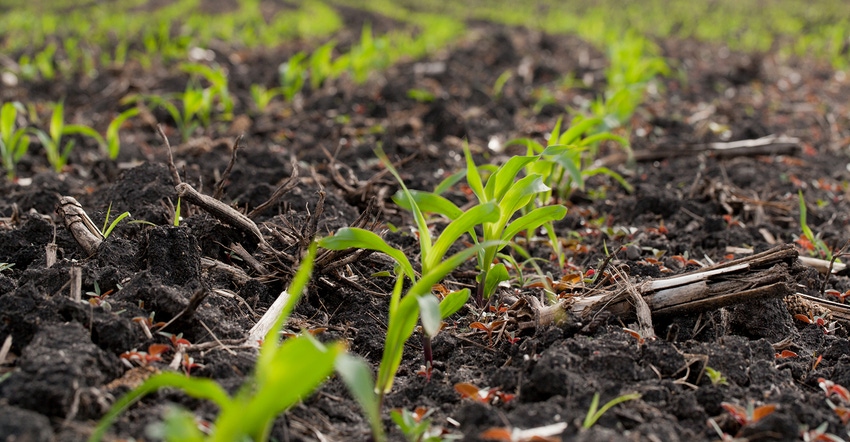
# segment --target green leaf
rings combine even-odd
[[[509,189],[500,202],[501,216],[498,223],[503,226],[507,224],[514,213],[529,203],[537,193],[548,191],[550,188],[544,184],[540,175],[533,174],[525,177],[518,181]]]
[[[413,190],[409,190],[409,194],[413,197],[415,203],[423,213],[436,213],[445,216],[453,221],[464,212],[449,200],[435,193]],[[410,203],[404,191],[400,189],[392,198],[397,205],[407,210],[412,210]]]
[[[15,120],[17,115],[17,112],[14,106],[11,102],[7,102],[0,109],[0,138],[4,141],[9,141],[14,133]]]
[[[467,302],[470,296],[470,289],[466,288],[464,289],[448,293],[439,304],[441,319],[445,319],[460,310]]]
[[[386,440],[381,419],[380,405],[376,395],[374,382],[370,368],[361,358],[343,352],[336,358],[335,368],[353,397],[361,407],[369,420],[372,433],[379,442]]]
[[[411,211],[415,220],[419,237],[420,251],[423,260],[430,255],[430,250],[432,245],[432,241],[427,222],[422,212],[415,203],[415,199],[412,195],[402,179],[400,175],[382,149],[379,147],[374,150],[376,155],[395,178],[401,187],[409,202],[413,200],[414,204],[410,204]]]
[[[102,234],[106,239],[118,224],[122,220],[130,216],[129,212],[125,211],[109,224],[109,226],[103,230]],[[105,220],[108,221],[108,218]]]
[[[535,209],[511,222],[506,228],[501,237],[502,241],[512,241],[514,236],[516,236],[519,232],[527,230],[536,229],[547,222],[560,220],[566,215],[567,211],[566,207],[559,205],[546,206]]]
[[[561,132],[561,128],[563,117],[559,117],[550,135],[548,142],[549,145],[558,144]]]
[[[439,331],[441,324],[442,318],[438,299],[434,296],[430,294],[416,296],[419,305],[420,315],[423,328],[426,334],[431,337],[435,336]]]
[[[422,258],[423,273],[428,272],[442,259],[452,245],[465,233],[473,230],[474,226],[498,221],[500,217],[500,212],[498,207],[494,202],[490,202],[473,207],[448,225],[439,236],[437,240],[432,247],[430,255]]]
[[[439,282],[444,277],[484,247],[501,245],[497,240],[479,244],[457,253],[439,264],[428,273],[423,275],[408,291],[406,295],[399,303],[395,313],[390,316],[384,349],[377,380],[376,391],[380,393],[386,393],[391,390],[396,371],[400,365],[404,344],[411,335],[415,327],[419,313],[419,302],[417,298],[421,296],[434,296],[430,294],[431,287]]]
[[[456,172],[442,180],[435,188],[433,192],[435,194],[440,195],[456,184],[462,179],[466,176],[466,170],[461,170]]]
[[[178,388],[188,395],[200,399],[211,400],[223,410],[229,409],[232,404],[232,400],[228,395],[216,382],[209,379],[197,378],[189,378],[182,374],[174,372],[165,372],[153,376],[146,381],[142,385],[131,391],[118,400],[98,424],[88,440],[92,442],[100,441],[108,428],[113,423],[120,413],[148,394],[161,388],[170,387]]]
[[[120,150],[119,128],[129,119],[136,116],[140,112],[138,108],[130,108],[120,114],[110,122],[106,132],[107,148],[109,158],[113,160],[117,158]]]
[[[467,142],[464,145],[464,150],[467,166],[466,170],[467,182],[470,188],[477,197],[480,203],[484,203],[490,201],[485,192],[481,177],[475,164]]]
[[[588,177],[598,175],[605,175],[610,177],[619,183],[626,191],[631,193],[633,190],[633,188],[620,174],[605,167],[596,167],[598,168],[585,169],[583,172],[584,175]]]
[[[585,118],[578,121],[574,119],[571,127],[558,138],[557,144],[575,144],[581,137],[581,135],[598,125],[602,124],[603,120],[597,117]]]
[[[538,159],[538,156],[513,156],[493,174],[487,181],[485,189],[485,193],[488,197],[500,202],[505,195],[514,185],[517,180],[518,173],[528,164]]]
[[[58,143],[61,138],[63,132],[64,122],[64,106],[62,102],[60,102],[55,104],[51,118],[49,130],[50,137],[54,140],[55,143]]]
[[[379,236],[373,232],[364,229],[349,227],[340,228],[333,236],[326,237],[319,240],[319,246],[331,250],[343,250],[351,248],[355,248],[378,251],[386,254],[393,258],[399,265],[403,273],[412,281],[416,280],[415,272],[410,262],[404,252],[389,245]]]
[[[246,384],[234,400],[234,406],[222,411],[216,423],[215,441],[236,441],[247,435],[257,440],[263,439],[277,415],[293,406],[302,400],[320,385],[333,372],[335,360],[344,350],[344,344],[336,343],[325,346],[319,342],[308,333],[286,340],[277,348],[271,350],[272,356],[265,370],[257,370],[255,382]]]
[[[501,263],[497,263],[489,268],[486,273],[484,288],[484,298],[487,299],[493,294],[500,283],[504,281],[508,281],[510,277],[505,265]]]

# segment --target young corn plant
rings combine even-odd
[[[322,344],[307,332],[280,342],[279,333],[296,304],[309,280],[316,248],[313,243],[289,286],[290,299],[261,344],[254,371],[249,380],[232,397],[214,380],[188,377],[178,372],[165,372],[152,376],[140,386],[117,401],[96,427],[89,441],[99,441],[120,413],[148,394],[163,388],[176,388],[193,397],[211,401],[219,407],[219,414],[207,435],[201,432],[190,414],[179,413],[177,418],[167,418],[163,438],[167,441],[220,441],[225,442],[245,440],[267,441],[276,416],[299,402],[325,381],[335,367],[345,382],[352,386],[353,395],[359,400],[365,397],[362,391],[370,391],[373,385],[369,371],[364,362],[347,354],[343,343]],[[378,407],[367,399],[360,404],[368,406],[367,413],[373,421]],[[384,440],[382,427],[373,425],[377,440]]]
[[[64,121],[64,106],[62,102],[54,104],[48,132],[45,132],[39,129],[34,129],[35,134],[41,143],[46,152],[48,161],[57,173],[62,171],[75,144],[75,140],[73,139],[66,141],[62,138],[67,135],[84,135],[95,139],[100,146],[105,146],[106,142],[102,136],[96,131],[90,127],[83,125],[66,125]]]
[[[120,144],[119,131],[122,125],[128,120],[138,115],[139,109],[134,107],[126,110],[118,115],[115,119],[112,120],[107,128],[105,140],[107,149],[107,153],[110,160],[115,160],[120,152]]]
[[[22,127],[16,128],[16,122],[19,110],[25,112],[22,104],[18,103],[6,102],[0,109],[0,159],[5,170],[8,179],[13,179],[16,175],[16,165],[27,151],[29,147],[30,139],[26,128]]]
[[[472,229],[469,232],[476,244],[487,244],[477,253],[479,273],[476,295],[476,300],[480,305],[494,293],[498,284],[509,279],[508,273],[503,263],[493,264],[498,252],[521,232],[532,231],[547,223],[564,218],[567,208],[561,205],[551,205],[533,208],[516,217],[522,210],[527,209],[539,194],[551,191],[551,188],[544,183],[543,176],[537,173],[532,173],[520,178],[519,173],[530,164],[539,161],[541,157],[537,155],[515,156],[493,171],[486,180],[486,186],[467,146],[464,147],[467,168],[465,172],[468,185],[478,200],[478,207],[494,203],[499,209],[499,217],[492,220],[482,219],[475,226],[481,226],[482,236],[478,237]],[[417,205],[417,210],[441,214],[452,220],[456,219],[464,213],[455,205],[435,192],[412,191],[394,195],[395,202],[408,210]]]
[[[291,57],[286,63],[282,63],[279,67],[280,85],[280,90],[286,100],[291,102],[297,93],[301,91],[304,85],[307,73],[306,53],[300,52]]]
[[[638,399],[642,396],[638,393],[632,393],[619,396],[609,401],[599,408],[600,394],[595,392],[590,407],[582,424],[582,428],[586,430],[591,428],[606,412],[618,404],[628,401]]]
[[[432,287],[438,283],[449,273],[486,247],[498,248],[499,242],[484,242],[446,257],[449,248],[462,236],[481,223],[495,223],[500,217],[500,210],[495,202],[485,202],[457,215],[435,239],[432,235],[427,222],[414,197],[382,150],[378,149],[376,154],[399,183],[413,213],[420,245],[421,277],[417,273],[412,264],[403,251],[389,245],[378,235],[368,230],[356,228],[341,228],[334,235],[320,240],[319,245],[324,248],[334,250],[357,248],[377,251],[392,257],[397,263],[397,279],[390,299],[388,328],[383,356],[380,365],[375,389],[381,404],[384,395],[391,390],[395,376],[401,361],[404,344],[412,334],[420,317],[424,333],[423,344],[427,370],[431,366],[430,338],[437,334],[443,320],[461,308],[469,297],[470,291],[465,289],[449,293],[440,301],[431,294]],[[405,278],[409,279],[413,284],[402,297],[402,292]]]

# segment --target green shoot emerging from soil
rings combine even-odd
[[[15,166],[20,159],[28,150],[30,139],[25,128],[15,128],[18,111],[25,112],[21,103],[13,103],[9,102],[4,104],[0,110],[0,159],[6,172],[8,178],[11,179],[15,177]]]
[[[389,305],[389,322],[383,356],[379,369],[376,390],[380,397],[389,392],[393,384],[394,378],[401,361],[404,344],[413,332],[418,319],[421,315],[423,329],[426,335],[424,344],[426,364],[430,364],[430,338],[439,331],[442,320],[454,313],[464,305],[469,296],[469,289],[449,293],[441,302],[431,294],[431,288],[468,259],[486,247],[498,247],[498,243],[482,243],[447,257],[448,250],[463,235],[481,222],[493,222],[499,218],[500,212],[495,203],[487,203],[476,206],[461,214],[445,228],[437,238],[433,239],[424,216],[416,203],[410,205],[414,214],[420,246],[421,277],[417,277],[415,270],[403,251],[392,247],[376,234],[367,230],[355,228],[341,228],[334,235],[320,240],[320,246],[332,250],[342,250],[350,248],[358,248],[378,251],[387,254],[397,262],[397,278]],[[385,154],[380,149],[375,152],[397,180],[410,201],[416,201]],[[402,298],[403,285],[405,276],[414,283]]]
[[[638,393],[633,393],[622,395],[611,400],[606,403],[600,408],[598,408],[600,397],[599,393],[595,393],[592,400],[590,407],[586,416],[582,424],[582,429],[589,429],[610,409],[616,405],[628,401],[638,399],[642,396]]]
[[[352,357],[339,361],[339,357],[345,353],[345,347],[343,343],[321,344],[307,332],[280,343],[279,333],[310,279],[316,247],[313,243],[289,286],[290,298],[277,320],[262,342],[254,373],[232,398],[218,383],[208,379],[192,378],[173,372],[166,372],[154,376],[119,400],[99,424],[89,440],[98,441],[121,412],[146,395],[162,388],[176,388],[193,397],[213,401],[221,409],[210,435],[205,436],[186,412],[167,417],[165,439],[170,441],[185,440],[204,441],[267,440],[276,416],[299,402],[327,379],[335,367],[342,370],[345,379],[369,390],[371,382],[363,363]]]

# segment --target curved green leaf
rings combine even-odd
[[[540,157],[536,156],[513,156],[492,175],[489,178],[485,187],[485,194],[490,198],[501,203],[502,199],[513,186],[517,180],[517,174],[529,163],[538,159]]]
[[[500,216],[500,212],[498,207],[495,203],[491,202],[476,206],[465,212],[447,226],[442,232],[433,246],[428,257],[422,257],[423,273],[429,272],[442,259],[452,245],[465,233],[470,231],[477,225],[481,225],[498,221]]]
[[[339,229],[334,235],[320,239],[318,243],[320,247],[331,250],[343,250],[351,248],[355,248],[378,251],[386,254],[393,258],[399,265],[404,275],[413,281],[417,280],[413,267],[404,252],[389,245],[379,236],[373,232],[363,229],[351,227],[345,227]]]
[[[224,390],[213,380],[198,378],[189,378],[182,374],[174,372],[164,372],[151,377],[140,386],[126,394],[115,403],[95,428],[88,441],[93,442],[100,441],[105,433],[121,412],[148,394],[165,387],[172,387],[181,389],[188,395],[196,398],[209,400],[215,403],[223,410],[229,409],[232,404],[232,400]]]
[[[415,203],[423,213],[436,213],[447,217],[452,220],[457,218],[464,212],[451,201],[435,193],[415,190],[409,190],[408,193],[412,196]],[[406,193],[400,189],[392,198],[397,205],[407,210],[413,210]]]
[[[419,307],[421,320],[423,329],[427,335],[432,337],[436,335],[439,331],[442,319],[439,302],[437,298],[431,294],[416,296]]]
[[[535,209],[511,222],[504,231],[501,238],[504,241],[512,241],[514,236],[516,236],[519,232],[527,230],[535,229],[548,222],[562,219],[567,213],[566,207],[559,205],[546,206]]]
[[[496,288],[501,282],[509,280],[510,276],[504,264],[499,263],[490,267],[486,274],[484,286],[484,298],[487,299],[494,293]]]
[[[467,166],[466,171],[467,182],[470,188],[476,196],[481,204],[490,201],[490,198],[486,195],[482,181],[477,167],[474,162],[467,142],[464,145],[464,152]]]
[[[581,135],[598,125],[602,124],[603,120],[597,117],[593,117],[591,118],[585,118],[577,122],[574,119],[572,126],[559,137],[556,144],[575,144],[580,139]]]
[[[346,353],[342,353],[336,358],[335,369],[342,379],[351,394],[361,407],[370,423],[371,430],[378,442],[386,441],[381,417],[380,403],[375,393],[375,385],[371,370],[364,360],[359,357]]]
[[[441,319],[445,319],[460,310],[467,302],[470,296],[470,289],[467,288],[448,293],[440,302],[439,306]]]
[[[548,191],[550,188],[544,184],[540,175],[534,174],[525,177],[515,183],[506,193],[500,203],[501,216],[498,222],[502,226],[506,225],[515,212],[528,204],[537,193]]]

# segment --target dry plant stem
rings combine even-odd
[[[0,364],[4,364],[11,348],[12,342],[12,336],[8,335],[4,341],[3,345],[0,348]]]
[[[232,152],[230,160],[219,181],[215,186],[215,190],[213,194],[213,198],[218,199],[222,198],[224,189],[224,185],[231,172],[234,165],[237,157],[237,153],[240,143],[242,139],[242,134],[236,138],[232,147]]]
[[[168,167],[172,175],[175,186],[180,184],[182,182],[177,171],[173,158],[172,148],[165,133],[160,124],[157,124],[157,129],[165,144],[167,149]]]
[[[296,160],[293,158],[291,162],[292,166],[292,174],[278,186],[268,200],[258,206],[248,213],[248,218],[254,219],[255,218],[277,203],[280,199],[280,198],[293,189],[294,189],[298,181],[299,172]]]
[[[278,317],[289,300],[291,296],[285,289],[277,298],[260,319],[250,330],[246,339],[246,344],[250,346],[258,347],[269,331],[274,325]]]
[[[180,183],[175,188],[178,195],[183,199],[200,207],[222,222],[245,231],[254,235],[261,243],[265,243],[263,236],[256,224],[249,218],[230,206],[214,198],[200,193],[187,183]]]
[[[832,263],[828,260],[821,259],[805,256],[800,256],[799,259],[804,265],[814,268],[821,274],[827,274],[827,272],[838,273],[844,271],[846,268],[846,264],[840,263]]]
[[[58,245],[54,242],[45,245],[45,251],[46,267],[49,268],[53,266],[56,262],[57,257]]]
[[[211,258],[203,257],[201,259],[201,265],[202,269],[209,271],[209,270],[216,269],[223,271],[230,275],[237,284],[244,284],[251,279],[250,276],[241,269]]]
[[[714,157],[721,158],[731,158],[745,156],[780,155],[798,155],[802,149],[797,138],[771,135],[762,138],[729,142],[721,142],[688,146],[663,146],[657,150],[636,152],[632,156],[631,160],[639,162],[647,162],[679,157],[693,156],[707,153]],[[594,165],[608,167],[624,163],[631,159],[624,153],[619,152],[599,159]]]
[[[850,239],[844,243],[844,245],[836,252],[835,252],[829,262],[829,266],[826,273],[825,272],[825,277],[820,290],[820,294],[823,298],[830,277],[836,264],[836,260],[841,256],[845,256],[848,246],[850,246]]]
[[[652,320],[651,310],[647,302],[639,292],[634,285],[627,281],[625,284],[626,291],[629,300],[633,306],[635,311],[639,329],[638,331],[641,337],[645,339],[655,339],[655,335]],[[615,269],[615,274],[621,275],[623,280],[626,280],[625,276],[619,269]]]
[[[825,308],[831,312],[833,317],[850,322],[850,305],[838,303],[836,302],[800,293],[796,293],[796,295],[801,297],[808,301]]]
[[[77,266],[72,266],[69,271],[70,275],[70,297],[73,301],[77,302],[81,302],[82,298],[81,295],[82,275],[82,271],[81,267]]]
[[[75,198],[69,196],[65,196],[60,198],[57,214],[62,218],[63,223],[70,232],[76,241],[88,256],[93,256],[102,242],[103,237],[99,230],[94,224],[83,209],[80,204]]]
[[[231,251],[244,260],[247,265],[251,267],[254,271],[263,276],[268,274],[269,272],[264,265],[250,254],[242,245],[238,243],[231,244]]]
[[[572,322],[587,322],[600,311],[605,310],[621,317],[634,317],[634,309],[628,299],[634,296],[630,293],[633,289],[644,299],[653,317],[705,311],[752,300],[787,296],[793,294],[789,265],[798,257],[793,245],[784,245],[764,252],[683,275],[649,281],[629,287],[623,285],[591,295],[578,295],[562,300],[553,306],[543,306],[539,300],[529,299],[536,316],[538,326],[550,324],[566,325]]]

